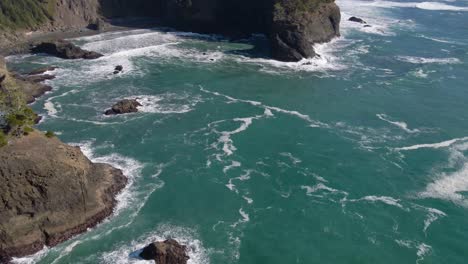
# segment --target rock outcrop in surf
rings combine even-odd
[[[96,59],[103,56],[102,54],[92,51],[84,50],[70,42],[63,40],[59,40],[57,41],[47,42],[43,42],[35,46],[31,49],[32,53],[44,53],[64,59]]]
[[[138,112],[138,106],[143,106],[135,99],[123,99],[112,106],[112,108],[105,111],[105,115],[115,115]]]
[[[186,264],[189,258],[186,252],[186,246],[181,245],[176,241],[172,239],[170,239],[160,242],[155,242],[150,244],[144,248],[139,256],[145,260],[154,260],[158,264]]]

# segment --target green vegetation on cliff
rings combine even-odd
[[[12,30],[21,29],[34,28],[44,23],[53,17],[56,0],[0,0],[0,29],[14,29]]]
[[[37,116],[29,106],[27,106],[24,93],[20,86],[15,79],[11,77],[7,70],[0,65],[0,76],[5,76],[4,80],[0,83],[0,146],[4,145],[8,137],[15,136],[20,136],[30,131],[35,122]]]

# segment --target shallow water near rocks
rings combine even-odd
[[[20,56],[8,58],[11,67],[24,72],[44,64],[60,66],[53,72],[58,78],[49,82],[55,89],[32,105],[35,110],[45,117],[39,129],[57,131],[62,141],[81,146],[86,155],[95,162],[106,162],[122,169],[130,179],[128,187],[118,197],[119,203],[113,216],[95,228],[58,246],[15,261],[21,263],[148,263],[129,256],[150,242],[171,237],[188,246],[191,263],[466,263],[468,240],[468,121],[466,79],[468,75],[468,2],[462,1],[418,2],[396,1],[358,1],[340,0],[343,15],[342,37],[316,48],[321,57],[297,63],[281,63],[268,58],[265,38],[259,35],[238,43],[230,43],[221,37],[155,29],[108,33],[72,40],[83,48],[105,53],[105,57],[90,61],[66,61],[45,56]],[[137,98],[143,106],[137,114],[107,117],[102,113],[114,103],[123,98]],[[349,16],[359,16],[373,26],[364,28],[361,24],[346,21]],[[123,65],[123,74],[112,75],[115,65]]]

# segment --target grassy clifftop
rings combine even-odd
[[[57,0],[0,0],[0,29],[4,30],[9,29],[15,30],[22,29],[34,28],[44,23],[53,17],[56,1]]]

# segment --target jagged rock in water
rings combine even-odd
[[[76,46],[70,42],[62,40],[50,42],[44,42],[37,45],[30,50],[34,53],[44,53],[65,59],[95,59],[103,56],[102,54],[92,51],[87,51],[80,48]]]
[[[52,71],[56,69],[57,69],[57,67],[51,66],[46,66],[48,67],[39,68],[32,71],[27,74],[28,75],[41,75],[48,71]]]
[[[105,115],[116,115],[121,114],[138,112],[138,106],[143,106],[135,99],[124,99],[113,105],[111,109],[105,111]]]
[[[14,256],[24,256],[38,251],[44,246],[53,246],[64,241],[77,234],[84,232],[98,223],[111,214],[116,203],[115,196],[126,184],[127,180],[121,171],[105,164],[94,164],[84,156],[78,147],[69,146],[61,142],[56,138],[49,138],[38,132],[32,132],[28,136],[12,139],[8,145],[0,148],[0,263],[4,263]]]
[[[172,239],[169,239],[163,242],[158,242],[152,243],[145,247],[141,253],[140,252],[140,257],[146,260],[154,260],[158,264],[186,264],[189,258],[186,252],[186,246],[181,245],[176,241]]]
[[[360,23],[363,24],[367,24],[367,22],[360,18],[353,16],[351,17],[347,20],[354,22]]]
[[[122,72],[123,70],[123,66],[121,65],[119,65],[115,67],[113,74],[117,74]]]

